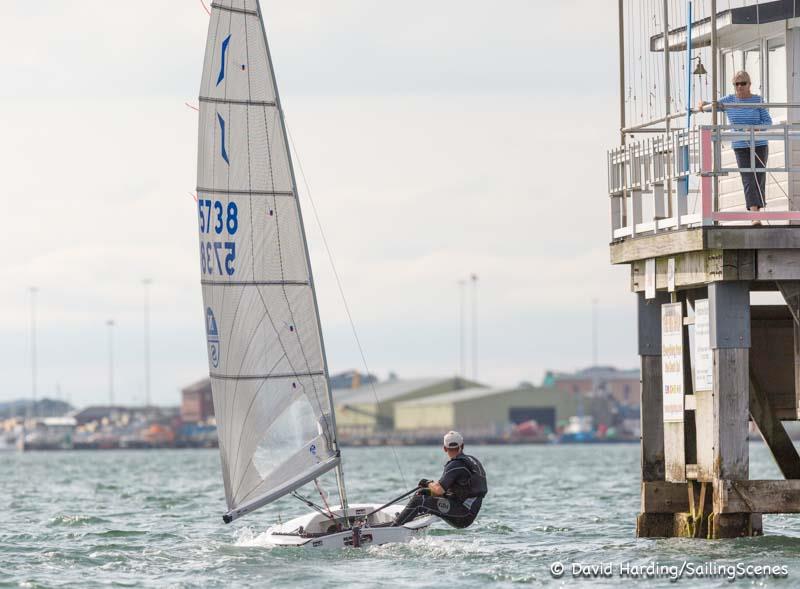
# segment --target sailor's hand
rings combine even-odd
[[[421,488],[416,494],[416,495],[421,496],[431,496],[431,490],[428,488]]]
[[[427,479],[423,478],[418,482],[418,487],[423,488],[427,488],[431,481]]]

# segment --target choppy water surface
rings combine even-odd
[[[606,446],[559,446],[474,447],[469,450],[483,460],[490,477],[490,494],[476,523],[468,530],[454,530],[439,522],[425,538],[403,545],[313,553],[264,546],[258,535],[280,516],[286,518],[304,513],[306,508],[291,498],[227,526],[221,523],[224,502],[216,450],[75,452],[63,453],[0,454],[0,551],[0,586],[192,586],[376,587],[479,587],[576,583],[569,571],[571,563],[679,563],[683,561],[789,565],[788,579],[739,579],[735,585],[799,586],[800,582],[800,519],[796,516],[765,516],[765,537],[725,541],[634,539],[635,517],[639,507],[638,445]],[[349,493],[354,501],[386,501],[414,484],[418,478],[438,476],[445,457],[439,448],[397,448],[407,478],[405,486],[389,448],[345,448]],[[764,446],[751,446],[752,478],[780,478]],[[724,579],[683,580],[680,586],[730,586]],[[555,561],[566,563],[567,575],[554,581],[549,566]],[[580,581],[581,585],[620,584],[617,577]],[[669,579],[650,580],[648,586],[673,586]]]

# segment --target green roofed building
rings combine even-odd
[[[553,388],[539,388],[524,386],[513,388],[473,388],[417,399],[398,402],[395,407],[395,425],[398,432],[413,432],[419,436],[436,435],[451,430],[456,430],[467,436],[484,438],[498,437],[510,430],[514,425],[533,420],[551,432],[566,423],[570,417],[579,414],[578,397]],[[609,423],[613,417],[608,399],[587,398],[582,401],[585,414],[594,416],[596,423]]]
[[[333,389],[337,428],[342,437],[370,435],[377,432],[386,432],[394,429],[395,421],[394,407],[399,402],[425,398],[453,391],[482,387],[477,383],[456,377],[439,378],[395,379],[363,386],[353,389]]]

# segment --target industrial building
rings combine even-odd
[[[553,433],[571,417],[582,413],[594,416],[595,422],[609,424],[614,420],[613,405],[606,399],[597,397],[581,399],[580,395],[565,392],[552,388],[539,388],[524,386],[513,388],[473,388],[399,402],[395,406],[395,427],[399,432],[411,431],[420,436],[437,433],[454,429],[469,437],[483,438],[500,437],[516,424],[533,420]]]
[[[355,436],[367,436],[380,431],[394,430],[395,420],[394,408],[396,403],[434,396],[449,392],[480,387],[477,383],[457,377],[439,378],[395,379],[363,386],[353,389],[334,389],[334,401],[336,413],[337,427],[342,437]]]
[[[205,378],[182,389],[181,411],[180,412],[182,421],[189,423],[199,423],[204,422],[214,416],[214,410],[211,383],[210,378]]]
[[[611,396],[620,404],[630,407],[639,407],[639,394],[640,372],[639,368],[623,370],[608,366],[593,366],[572,373],[548,371],[543,381],[543,386],[556,388],[565,392],[576,393],[587,395]]]

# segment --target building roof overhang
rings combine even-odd
[[[796,0],[776,0],[776,1],[726,10],[717,14],[717,32],[720,40],[739,38],[741,32],[752,31],[752,26],[764,26],[774,23],[778,23],[795,17],[800,11],[795,8]],[[692,45],[696,48],[709,46],[711,42],[711,16],[692,22]],[[668,35],[670,51],[686,50],[687,26],[682,26],[670,30]],[[654,52],[662,52],[664,48],[664,33],[650,37],[650,49]]]

